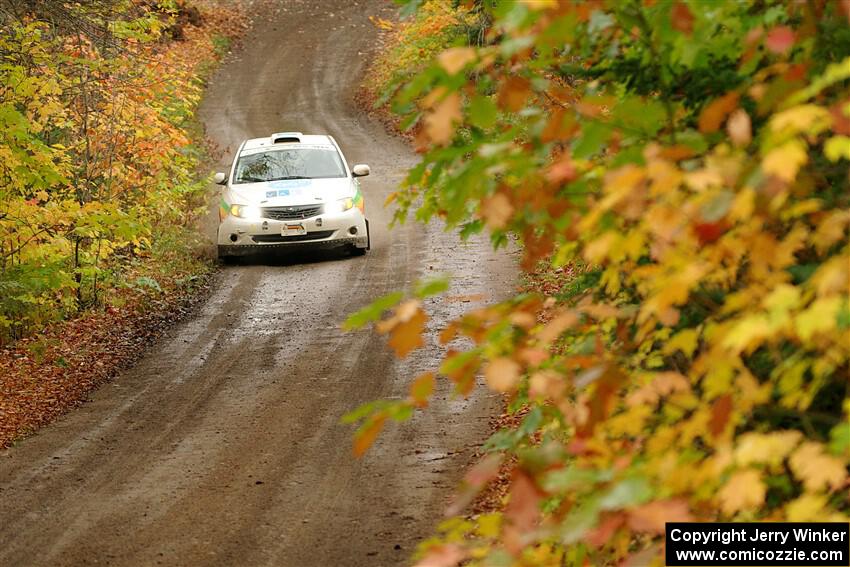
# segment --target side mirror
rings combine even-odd
[[[357,177],[368,176],[370,173],[370,167],[365,164],[358,164],[353,166],[352,171],[352,176]]]
[[[215,184],[222,185],[226,184],[227,180],[227,178],[226,174],[221,172],[217,172],[213,177],[213,181]]]

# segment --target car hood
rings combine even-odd
[[[281,180],[266,182],[239,184],[230,187],[232,202],[249,205],[264,206],[284,206],[301,205],[326,202],[353,196],[354,192],[351,179],[345,178],[305,179]]]

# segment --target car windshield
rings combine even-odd
[[[291,179],[334,178],[346,177],[345,169],[337,152],[334,148],[300,148],[274,149],[264,152],[241,155],[238,161],[235,172],[235,183],[249,183]]]

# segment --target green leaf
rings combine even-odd
[[[602,497],[599,504],[601,509],[606,510],[611,510],[624,508],[641,504],[649,500],[652,495],[652,491],[650,486],[646,479],[642,477],[629,477],[617,483],[606,492]]]
[[[599,152],[602,147],[612,135],[613,131],[611,125],[598,121],[592,121],[584,124],[582,128],[582,133],[573,149],[573,154],[576,159],[586,159]]]
[[[386,295],[380,298],[348,317],[342,326],[344,330],[350,330],[359,328],[370,322],[378,320],[386,310],[395,306],[403,299],[404,295],[402,292],[398,291]]]
[[[410,419],[414,412],[414,407],[409,403],[405,401],[396,401],[387,406],[386,411],[388,417],[398,422],[402,422]]]
[[[496,122],[498,114],[498,109],[495,103],[489,97],[479,95],[474,97],[470,102],[467,109],[469,122],[476,127],[483,129],[487,129],[493,126]]]
[[[811,263],[809,264],[801,264],[790,266],[785,270],[790,273],[793,279],[793,284],[798,285],[808,280],[813,275],[820,265],[818,264]]]
[[[545,475],[541,486],[548,492],[560,492],[571,491],[577,489],[586,489],[597,483],[609,481],[612,477],[612,473],[607,470],[586,469],[574,467],[570,467],[552,471]]]
[[[373,414],[383,411],[389,406],[390,402],[386,400],[372,400],[374,401],[367,402],[359,406],[355,409],[347,413],[340,418],[340,423],[347,424],[354,423],[365,419]]]
[[[534,406],[523,419],[523,421],[517,429],[517,433],[523,437],[530,437],[539,429],[543,420],[543,416],[542,409],[538,406]]]
[[[560,532],[560,540],[567,545],[576,543],[582,540],[587,531],[594,527],[597,523],[599,515],[599,499],[590,499],[590,500],[576,506],[569,513],[562,524]]]
[[[629,97],[615,106],[615,123],[625,130],[627,134],[648,137],[655,135],[664,125],[666,118],[666,112],[662,103],[657,100],[647,99],[640,97]]]
[[[515,448],[519,441],[519,437],[514,429],[502,429],[492,434],[485,442],[482,449],[486,452],[501,452],[515,449]]]
[[[400,6],[400,17],[404,19],[411,17],[416,14],[417,10],[418,10],[422,0],[395,0],[395,3]]]
[[[133,283],[133,287],[140,288],[149,288],[161,292],[162,289],[156,279],[151,277],[143,276],[137,278]]]
[[[418,282],[415,292],[415,296],[421,299],[440,294],[448,290],[450,286],[450,280],[446,277],[442,276]]]
[[[471,360],[479,356],[478,350],[472,350],[468,351],[462,352],[444,360],[439,369],[440,373],[447,375],[462,368]]]
[[[846,422],[836,425],[830,432],[830,439],[829,448],[832,453],[839,456],[850,456],[850,422]]]
[[[708,144],[703,135],[695,130],[685,130],[685,131],[677,133],[676,138],[677,142],[690,148],[696,152],[701,153],[707,150]]]
[[[462,225],[460,232],[461,239],[466,240],[473,235],[480,233],[484,228],[485,225],[481,219],[474,219]],[[498,246],[494,243],[494,247],[498,249]],[[504,235],[500,235],[500,238],[504,238]]]

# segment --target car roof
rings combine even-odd
[[[296,147],[300,145],[314,146],[321,146],[335,149],[335,146],[331,138],[327,135],[319,135],[303,134],[299,132],[279,132],[267,137],[250,139],[246,140],[242,147],[242,151],[273,147],[286,146]]]

